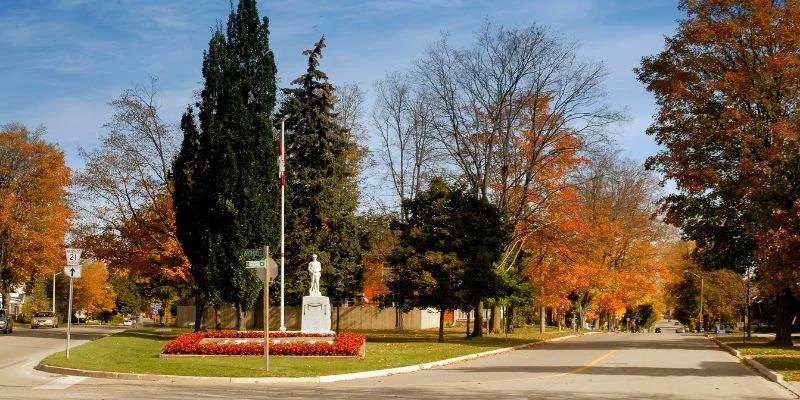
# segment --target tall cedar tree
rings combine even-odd
[[[55,272],[64,261],[63,245],[72,212],[66,201],[67,187],[70,183],[70,170],[65,166],[63,153],[53,145],[41,139],[42,131],[31,132],[20,124],[10,124],[0,128],[0,284],[3,300],[2,308],[8,310],[10,303],[10,292],[37,275],[49,275]]]
[[[205,83],[197,106],[198,114],[196,119],[191,108],[184,114],[181,124],[184,135],[181,150],[174,164],[174,202],[178,237],[192,265],[192,273],[206,298],[216,304],[222,301],[233,303],[239,311],[238,329],[244,329],[244,311],[253,307],[261,288],[259,281],[246,269],[240,255],[243,248],[260,248],[265,244],[275,245],[278,241],[279,190],[277,176],[276,147],[270,118],[275,105],[276,84],[274,56],[269,47],[268,17],[260,21],[255,0],[241,0],[235,12],[231,11],[225,33],[220,26],[214,32],[205,53],[202,71]]]
[[[295,86],[284,90],[285,98],[279,114],[285,121],[287,131],[286,150],[287,191],[292,212],[289,218],[287,243],[292,286],[287,287],[288,302],[298,303],[308,288],[309,277],[306,266],[313,254],[317,254],[323,267],[321,282],[322,292],[336,301],[360,293],[363,270],[361,263],[366,241],[366,224],[356,213],[359,197],[357,177],[364,152],[355,142],[350,132],[338,123],[334,111],[335,97],[333,85],[329,83],[327,75],[317,68],[326,42],[324,36],[312,48],[302,53],[309,58],[307,71],[291,83]]]
[[[655,96],[659,109],[656,120],[648,130],[665,149],[648,160],[648,165],[676,182],[679,192],[666,198],[667,219],[683,229],[689,239],[696,240],[704,267],[745,269],[754,263],[763,292],[775,295],[779,306],[776,343],[791,345],[791,326],[800,275],[800,259],[794,256],[800,251],[798,216],[800,212],[800,116],[798,110],[800,97],[800,0],[683,0],[681,6],[689,16],[681,22],[676,36],[666,39],[665,49],[657,55],[643,59],[637,76]]]
[[[510,230],[502,220],[499,210],[487,201],[467,193],[462,189],[451,189],[442,178],[433,178],[428,186],[428,190],[417,194],[416,199],[404,201],[404,209],[408,212],[406,222],[396,222],[393,227],[401,232],[400,241],[389,259],[395,270],[395,277],[387,284],[392,294],[387,298],[393,298],[420,308],[433,307],[440,310],[439,342],[443,342],[444,312],[458,308],[467,308],[474,303],[474,299],[495,297],[504,294],[503,281],[494,265],[499,259],[505,242],[510,234]]]

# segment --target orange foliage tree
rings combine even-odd
[[[576,307],[583,325],[588,311],[607,316],[611,326],[626,309],[647,303],[652,303],[664,266],[660,259],[657,245],[662,231],[660,222],[650,218],[655,210],[656,183],[653,178],[639,167],[619,161],[613,153],[594,160],[579,179],[577,186],[577,205],[572,213],[567,215],[560,226],[565,243],[561,248],[562,268],[572,285],[572,290],[577,296]]]
[[[116,294],[108,280],[109,276],[108,270],[104,262],[100,261],[91,261],[83,264],[80,278],[74,279],[74,291],[73,310],[81,310],[91,317],[95,317],[104,312],[111,312],[115,309]]]
[[[800,231],[796,216],[800,213],[800,125],[800,0],[684,0],[679,3],[688,14],[673,37],[667,38],[663,52],[643,59],[637,76],[655,96],[659,109],[657,118],[648,130],[665,149],[647,161],[648,165],[676,182],[679,192],[666,197],[667,219],[681,228],[706,256],[705,269],[736,268],[740,274],[753,265],[765,294],[774,295],[777,302],[776,343],[791,346],[791,322],[796,313],[796,298],[800,293],[800,262],[797,257]]]
[[[35,274],[51,274],[60,269],[64,262],[64,239],[72,212],[66,201],[66,188],[70,183],[70,171],[65,165],[62,151],[41,139],[42,131],[31,132],[21,125],[11,124],[0,129],[0,280],[2,284],[3,308],[9,308],[10,291],[21,284],[30,280]]]

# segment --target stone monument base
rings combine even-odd
[[[301,327],[302,332],[327,333],[331,332],[331,310],[330,301],[327,296],[303,296]]]

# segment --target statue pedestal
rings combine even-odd
[[[303,296],[301,324],[301,329],[303,332],[326,333],[331,332],[331,310],[330,301],[327,296]]]

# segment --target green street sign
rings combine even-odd
[[[243,257],[254,258],[264,258],[264,253],[263,249],[243,249],[241,253]]]
[[[264,268],[265,266],[265,261],[263,260],[260,260],[256,261],[246,261],[246,267],[249,268]]]

